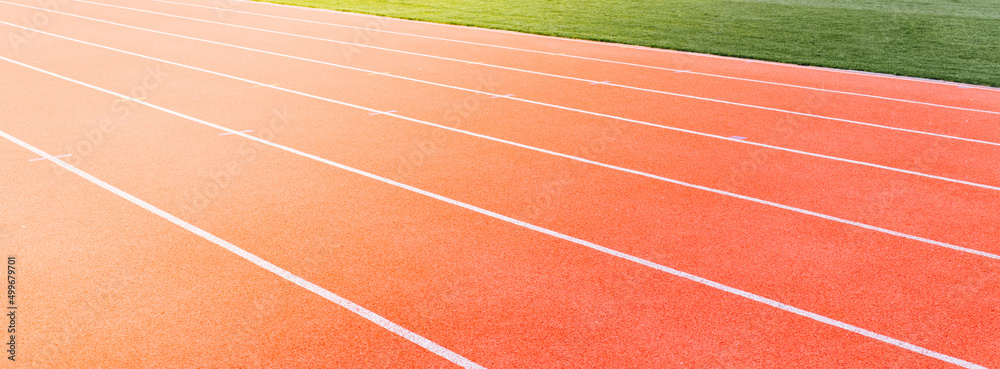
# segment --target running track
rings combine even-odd
[[[18,366],[60,368],[303,367],[892,367],[1000,367],[1000,138],[1000,89],[399,20],[241,1],[171,0],[0,0],[0,100],[2,245],[19,264]]]

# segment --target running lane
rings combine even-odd
[[[738,193],[984,251],[995,250],[998,219],[980,209],[1000,201],[995,190],[916,177],[910,174],[890,173],[846,163],[752,147],[737,142],[695,136],[575,113],[532,109],[520,102],[472,96],[466,92],[403,83],[402,87],[392,79],[351,71],[332,71],[325,66],[268,55],[262,55],[153,34],[156,42],[121,36],[109,29],[107,43],[126,49],[222,71],[266,83],[281,81],[285,87],[360,104],[381,111],[391,111],[501,138]],[[880,137],[869,134],[849,140],[861,145],[827,143],[827,147],[853,151],[857,155],[891,155],[900,166],[916,169],[937,168],[957,174],[971,173],[996,182],[996,172],[989,170],[990,156],[980,153],[981,146],[937,138],[916,137],[909,143],[894,137]],[[424,134],[396,156],[404,158],[393,165],[402,172],[418,163],[406,158],[413,150],[427,151],[419,146],[444,144],[432,134]],[[775,135],[793,135],[806,122],[783,121]],[[492,89],[498,82],[490,75],[469,76],[483,84],[483,89]],[[225,104],[194,106],[221,114],[231,114]],[[710,106],[681,106],[683,111],[712,111]],[[78,25],[71,18],[53,27]],[[185,52],[201,45],[205,52]],[[829,186],[830,179],[837,179],[840,186]],[[603,144],[601,151],[591,148],[597,144]],[[436,96],[429,102],[424,96]],[[895,143],[895,150],[885,144]],[[76,45],[89,50],[92,46]]]
[[[525,156],[516,152],[507,153],[500,148],[493,148],[489,149],[483,148],[483,145],[474,141],[468,141],[463,149],[452,151],[444,154],[449,157],[453,157],[460,161],[453,162],[450,166],[454,171],[454,173],[442,170],[427,171],[430,178],[438,178],[433,182],[440,186],[445,186],[450,183],[454,183],[459,186],[464,185],[459,181],[480,178],[480,181],[485,180],[491,181],[500,184],[505,184],[510,183],[510,180],[504,180],[503,177],[496,177],[502,174],[507,175],[511,173],[522,174],[517,177],[523,178],[530,178],[530,173],[535,172],[539,172],[535,175],[541,176],[543,180],[553,180],[552,176],[544,173],[552,171],[545,169],[551,166],[543,162],[536,168],[512,168],[512,164],[503,164],[511,158],[525,158],[522,160],[512,160],[516,163],[540,162],[544,159],[539,159],[535,157]],[[262,208],[255,219],[243,219],[248,215],[238,209],[247,209],[246,205],[255,205],[250,208],[259,208],[259,202],[246,202],[250,200],[233,200],[245,206],[230,206],[226,212],[219,211],[208,213],[214,216],[220,216],[220,213],[227,217],[225,221],[218,221],[216,226],[220,229],[231,227],[232,224],[256,224],[254,220],[263,223],[277,221],[283,225],[292,224],[307,224],[300,220],[296,221],[290,214],[277,220],[273,220],[273,212],[269,212]],[[983,262],[975,258],[964,259],[961,257],[957,257],[948,262],[942,262],[942,264],[957,263],[955,264],[946,265],[939,271],[931,273],[925,278],[916,278],[923,282],[930,281],[934,279],[932,275],[936,276],[945,271],[956,270],[973,270],[977,273],[981,272],[985,267],[987,272],[990,264]],[[625,207],[631,210],[642,208],[636,205],[638,200],[634,198],[630,198],[620,199],[620,195],[618,191],[611,192],[609,191],[602,197],[595,197],[591,198],[593,202],[582,202],[579,206],[590,206],[596,204],[600,206],[604,206],[606,210],[602,210],[594,213],[606,215],[623,201],[631,202]],[[378,161],[377,157],[373,157],[370,147],[367,152],[356,151],[352,154],[351,148],[347,146],[339,147],[342,142],[353,140],[357,140],[359,136],[350,136],[341,141],[334,143],[327,140],[324,147],[328,150],[335,147],[337,150],[332,150],[335,155],[338,150],[342,158],[354,160],[362,164],[366,161]],[[181,127],[173,125],[169,125],[162,127],[156,127],[156,129],[150,129],[142,134],[148,135],[151,132],[162,132],[151,141],[149,137],[143,143],[136,143],[137,147],[149,147],[153,141],[163,141],[162,144],[175,150],[190,144],[183,141],[178,142],[172,141],[167,142],[168,135],[165,133],[170,131],[170,129],[181,129]],[[989,306],[972,305],[974,306],[968,306],[954,307],[958,310],[952,310],[949,316],[940,318],[937,322],[931,324],[945,324],[946,321],[960,315],[966,315],[971,319],[981,319],[981,314],[987,314]],[[966,275],[944,281],[940,281],[938,287],[931,287],[930,290],[939,290],[938,294],[943,295],[950,293],[950,289],[957,285],[964,286],[968,284],[970,288],[976,276]],[[899,267],[899,274],[904,274],[909,275],[915,273],[921,273],[923,270],[916,266],[924,264],[929,257],[934,257],[937,249],[930,249],[930,254],[920,254],[922,253],[910,254],[914,257],[910,262],[913,266]],[[730,218],[740,220],[746,220],[752,217],[748,214],[754,213],[752,208],[744,214],[732,213],[735,209],[731,208],[729,204],[721,203],[716,205],[728,210],[729,213],[707,210],[703,213],[694,214],[694,216],[701,218],[711,214],[716,214],[723,218]],[[281,176],[275,177],[273,176],[269,177],[264,173],[255,173],[250,178],[271,178],[272,183],[291,184],[297,184],[306,183],[315,186],[319,183],[326,184],[330,182],[311,179],[307,177],[300,177],[296,180],[281,179]],[[487,199],[493,199],[498,202],[504,202],[506,193],[495,192],[498,188],[495,183],[492,187],[487,187],[464,196],[473,196],[469,198]],[[289,136],[289,144],[293,144],[300,147],[300,143],[306,143],[304,135],[315,138],[324,137],[336,137],[329,135],[324,135],[318,130],[324,128],[320,124],[310,124],[310,129],[303,135]],[[917,337],[933,331],[929,327],[916,324],[921,319],[914,319],[903,326],[890,328],[900,330],[907,334]],[[668,196],[664,190],[664,202],[677,201],[679,200],[688,201],[695,198],[696,203],[689,203],[687,209],[703,209],[706,203],[699,200],[699,196],[692,196],[682,193],[677,195]],[[184,81],[193,80],[195,84],[202,84],[205,86],[219,86],[222,82],[218,79],[210,80],[193,76],[183,75],[176,71],[171,70],[166,73],[171,74],[179,81]],[[134,59],[130,59],[116,67],[115,57],[105,57],[101,67],[122,70],[127,70],[127,65],[132,65],[132,71],[140,71],[143,69],[138,67],[143,63],[137,63]],[[360,137],[370,136],[382,141],[383,144],[387,145],[392,143],[384,133],[380,136],[376,132],[389,132],[390,135],[395,134],[400,134],[404,137],[412,137],[412,134],[405,134],[401,132],[394,133],[392,129],[387,127],[364,132]],[[288,206],[300,203],[299,199],[294,197],[294,191],[282,187],[277,196],[283,205]],[[319,202],[309,204],[315,207],[309,207],[305,205],[295,205],[306,208],[301,210],[303,214],[314,214],[329,210],[320,210],[327,209],[329,204],[318,201]],[[335,117],[339,117],[344,113],[334,114],[328,108],[322,110],[326,114],[318,114],[320,111],[313,112],[305,115],[312,117],[317,117],[328,122]],[[926,340],[938,342],[937,345],[948,346],[944,342],[955,339],[955,335],[966,335],[969,333],[953,332],[954,335],[949,337],[940,337],[926,338]],[[157,98],[168,98],[181,94],[178,92],[189,91],[196,91],[200,89],[188,85],[169,94],[165,92],[163,97],[155,96]],[[605,182],[610,183],[610,187],[620,188],[630,183],[625,180],[613,177]],[[767,228],[752,230],[754,232],[764,232],[763,234],[755,236],[750,236],[750,239],[771,239],[776,236],[773,234],[767,234]],[[238,91],[239,94],[251,96],[257,95],[256,90],[263,91],[267,90],[254,89],[251,85],[245,85],[244,88]],[[279,250],[272,250],[264,245],[286,245],[279,240],[283,239],[295,239],[286,235],[287,238],[278,237],[277,240],[270,242],[263,242],[262,248],[266,248],[272,252],[276,252]],[[692,224],[692,230],[704,229],[712,224],[717,219],[713,218],[711,219],[705,219],[701,225],[697,224]],[[351,129],[352,125],[331,125],[328,123],[326,129],[331,129],[327,132],[333,133],[339,130]],[[119,154],[113,156],[118,160],[134,160],[135,152]],[[209,150],[213,148],[213,144],[203,143],[199,143],[193,146],[192,150]],[[475,172],[465,172],[462,168],[471,168],[474,170],[479,170],[486,169],[493,177],[482,175],[484,174],[475,175]],[[662,193],[659,191],[643,189],[649,184],[634,184],[640,193]],[[123,91],[130,91],[129,85],[122,79],[111,84],[124,83],[115,87],[117,89]],[[721,275],[732,273],[738,270],[741,266],[737,265],[733,265],[725,270],[718,272]],[[928,314],[937,310],[928,309],[929,305],[922,307],[916,307],[916,311],[924,311],[917,314]],[[175,198],[171,200],[162,201],[164,203],[183,204],[184,195],[180,195],[180,199]],[[65,52],[73,46],[59,44],[48,46],[60,46],[51,50],[61,50]],[[251,109],[256,106],[254,103],[240,104],[247,107],[246,111],[250,111],[259,114],[259,110]],[[755,281],[752,278],[744,279],[744,277],[733,278],[733,281],[744,283]],[[764,274],[770,274],[774,276],[781,276],[786,279],[789,276],[775,270]],[[649,211],[662,213],[662,205],[658,205],[654,204]],[[916,292],[927,286],[913,286],[903,289]],[[366,114],[355,112],[357,115],[352,117],[351,121],[358,119],[365,119]],[[477,162],[469,162],[469,152],[480,153],[476,155],[472,155],[472,158],[484,160]],[[232,102],[237,100],[222,98],[218,102],[228,104],[232,107]],[[878,270],[869,265],[858,266],[858,270]],[[144,178],[146,185],[155,186],[155,181],[151,178]],[[595,177],[580,177],[586,180],[586,183],[599,183],[602,181],[591,181],[590,178],[600,178],[600,176]],[[240,148],[239,145],[234,145],[228,149],[234,153],[238,153]],[[203,177],[212,177],[213,171],[210,170],[201,172]],[[790,293],[795,291],[809,290],[808,289],[789,288],[783,293]],[[164,163],[154,160],[156,164],[148,163],[143,165],[155,165],[158,167],[165,167]],[[908,279],[897,280],[893,279],[891,283],[911,283]],[[741,229],[747,225],[731,227],[722,226],[720,229]],[[932,296],[926,297],[929,304],[933,304],[936,300],[932,292]],[[410,201],[402,200],[392,201],[393,204],[408,204]],[[887,252],[898,258],[898,250],[889,249]],[[369,233],[377,234],[380,230],[385,228],[374,227],[374,230],[369,230]],[[253,188],[268,188],[274,188],[274,185],[258,185]],[[826,296],[821,298],[816,296],[811,297],[820,300],[836,300]],[[855,315],[866,315],[871,312],[863,309],[859,309],[865,312],[856,312]],[[323,219],[331,222],[337,219],[342,219],[333,215],[332,217]],[[238,116],[233,116],[231,120],[244,121],[254,121],[242,119]],[[596,229],[593,223],[587,223],[581,222],[580,226],[587,224],[591,225],[587,228]],[[81,50],[77,50],[73,55],[84,55],[87,53]],[[265,95],[261,101],[271,100],[273,95]],[[677,230],[676,228],[673,229],[664,229],[664,235]],[[624,227],[619,229],[646,229],[639,227]],[[140,164],[131,162],[124,167],[132,167]],[[818,231],[816,237],[822,238],[827,236]],[[581,266],[585,270],[594,270],[592,266]],[[178,173],[172,173],[167,177],[174,178],[178,177]],[[241,130],[253,128],[251,123],[251,127],[233,127]],[[174,134],[186,137],[191,135],[178,132]],[[953,257],[958,254],[945,254],[944,258]],[[516,187],[507,191],[511,192],[515,192],[521,189]],[[904,298],[892,303],[903,303],[907,300]],[[612,195],[619,197],[617,202],[609,197]],[[175,205],[175,209],[182,211],[184,207]],[[769,260],[765,258],[761,262],[761,264],[768,264]],[[219,168],[226,168],[225,162],[216,167]],[[436,275],[442,271],[427,272],[432,275]],[[885,286],[872,289],[885,291]],[[381,157],[383,163],[392,158]],[[470,187],[482,182],[477,182],[470,184],[464,184]],[[225,91],[226,89],[216,87],[215,91]],[[365,130],[372,129],[362,126],[356,128]],[[435,224],[441,224],[440,220],[429,222]],[[833,286],[841,286],[835,282],[829,282]],[[805,240],[804,245],[815,244]],[[462,190],[475,190],[463,186]],[[378,148],[379,145],[368,145],[372,148]],[[148,96],[149,101],[153,101],[154,96]],[[302,171],[310,174],[313,170],[304,170]],[[958,350],[957,348],[951,347],[945,347],[951,350]],[[970,264],[980,262],[979,267]],[[834,268],[843,268],[845,265],[838,265]],[[838,275],[848,274],[841,270]],[[317,225],[327,224],[321,220]],[[887,242],[882,238],[877,243]],[[194,185],[189,187],[198,187],[197,180]],[[458,139],[450,136],[449,141]],[[604,237],[612,236],[610,231]],[[80,68],[84,68],[84,64],[78,64]],[[608,174],[602,172],[601,176],[608,176]],[[423,301],[419,297],[413,301]],[[557,317],[561,314],[553,313],[552,315]],[[755,220],[760,221],[765,218],[761,217]],[[965,311],[958,315],[959,309]],[[88,74],[103,74],[101,73],[93,72]],[[859,281],[854,281],[853,284],[862,283]],[[969,351],[976,351],[975,348],[970,348]],[[746,250],[745,246],[737,248]],[[882,324],[891,323],[884,320]],[[76,131],[87,131],[81,128]],[[636,216],[641,219],[647,217],[641,216]],[[964,329],[968,327],[964,326],[957,329]],[[213,157],[211,153],[207,153],[209,157]],[[144,188],[147,186],[136,186],[139,188]],[[473,242],[463,244],[479,244]],[[835,291],[830,294],[836,294],[840,292]],[[566,263],[561,261],[553,264]],[[891,309],[884,310],[887,314]],[[491,191],[492,195],[484,193]],[[386,119],[388,118],[382,117],[376,119]],[[396,227],[396,223],[389,223]],[[627,273],[622,273],[618,275],[627,275]],[[421,296],[421,298],[426,298],[430,296]],[[850,302],[850,299],[841,299]],[[176,160],[170,160],[173,162],[180,162]],[[108,99],[108,104],[113,104]],[[287,167],[287,163],[281,163]],[[405,270],[399,272],[405,274]],[[802,295],[799,291],[796,295]],[[804,298],[810,298],[810,296],[804,296]],[[905,321],[909,318],[901,318]],[[977,335],[973,334],[968,337],[976,336]],[[102,81],[105,84],[110,82]],[[280,171],[274,174],[281,174]],[[505,253],[511,250],[504,250]],[[223,179],[221,183],[226,183]],[[781,219],[776,219],[776,221],[781,221]],[[776,241],[776,243],[781,243],[781,241]],[[887,244],[892,244],[890,240]],[[829,264],[829,259],[825,261]],[[194,98],[192,95],[188,98]],[[937,258],[942,257],[939,254]],[[921,291],[922,294],[927,291]],[[846,307],[835,308],[842,309]],[[923,321],[919,324],[925,324]],[[821,225],[818,229],[823,228]],[[213,135],[217,139],[217,135]],[[347,209],[350,211],[355,209]],[[345,216],[347,214],[339,214]],[[501,259],[500,263],[504,263]],[[258,117],[257,120],[262,119]],[[529,247],[530,250],[534,249]],[[881,260],[881,258],[875,258]]]
[[[500,93],[523,99],[695,130],[723,136],[741,136],[757,142],[822,153],[894,166],[902,165],[911,170],[927,170],[940,175],[957,175],[948,169],[920,168],[883,152],[893,152],[893,148],[855,147],[860,142],[892,142],[920,133],[955,137],[957,144],[949,145],[961,147],[970,140],[986,141],[987,148],[968,147],[981,153],[971,155],[955,154],[959,158],[982,157],[983,150],[995,155],[1000,138],[991,127],[998,114],[961,110],[880,99],[769,85],[729,79],[688,79],[674,75],[659,77],[633,71],[612,70],[607,74],[584,80],[566,80],[482,66],[332,43],[228,26],[219,19],[220,15],[204,8],[154,9],[163,12],[175,12],[216,23],[209,23],[75,1],[65,10],[82,8],[80,14],[107,18],[111,21],[178,34],[210,39],[235,45],[250,45],[259,49],[364,68],[373,72],[388,73],[474,90],[480,84],[467,76],[489,74],[506,83]],[[684,92],[711,100],[702,100],[626,89],[601,83],[619,80],[611,77],[619,73],[645,81],[668,81],[679,86],[666,91]],[[297,23],[287,31],[309,34],[315,37],[347,40],[361,30],[349,29],[334,34],[314,24]],[[468,52],[469,47],[446,47],[438,40],[422,40],[425,44],[403,43],[410,48],[420,48],[426,53]],[[526,61],[535,66],[550,65],[561,70],[600,69],[587,63],[567,63],[549,58]],[[786,120],[803,121],[792,134],[775,134],[775,128]],[[258,19],[255,28],[270,28],[275,19]],[[994,171],[974,177],[979,181],[996,180]],[[485,60],[478,56],[457,56],[469,61]],[[751,106],[727,104],[718,101],[730,101]],[[153,2],[150,6],[178,6]],[[373,41],[385,35],[368,35]],[[517,54],[508,49],[500,55]],[[702,91],[684,91],[683,88],[696,88]],[[959,173],[960,177],[968,179],[971,174]],[[683,109],[679,107],[700,107],[696,109]],[[137,10],[140,5],[128,4]],[[972,169],[985,166],[969,165]],[[877,139],[868,140],[874,133]]]
[[[35,154],[0,137],[0,171],[4,179],[0,195],[0,224],[4,251],[18,259],[18,367],[49,368],[152,368],[279,366],[289,368],[314,368],[318,365],[343,366],[368,366],[453,367],[451,363],[384,329],[229,252],[89,182],[37,158]],[[101,106],[88,99],[53,100],[66,96],[65,86],[42,82],[24,91],[17,101],[43,109],[56,101]],[[16,126],[45,125],[43,113],[3,119],[1,131]],[[4,82],[23,82],[24,71],[12,70],[8,64],[1,67]],[[299,270],[322,270],[322,266],[301,258],[298,263]],[[66,114],[64,122],[84,122],[89,115]],[[39,90],[51,92],[47,97],[34,95]],[[59,138],[58,127],[51,127],[52,135]],[[4,99],[13,98],[4,87]]]
[[[693,94],[699,96],[721,98],[796,110],[802,108],[786,97],[801,93],[822,91],[839,102],[817,109],[814,113],[855,119],[874,118],[882,122],[895,121],[899,124],[909,124],[933,130],[941,127],[928,126],[928,122],[965,122],[922,103],[935,103],[970,109],[985,109],[1000,114],[999,90],[868,74],[758,62],[747,66],[747,60],[589,42],[430,24],[346,14],[351,20],[337,20],[342,13],[318,12],[327,15],[325,21],[304,21],[270,14],[256,15],[243,6],[277,8],[272,5],[236,2],[211,6],[164,1],[102,1],[94,3],[123,6],[216,22],[285,32],[349,43],[327,44],[348,59],[365,58],[366,53],[385,54],[381,51],[365,46],[380,47],[428,56],[447,57],[602,82],[616,83],[643,88]],[[810,83],[791,85],[781,82],[781,78],[746,79],[739,72],[756,68],[771,69],[779,75],[803,73],[811,74]],[[640,55],[654,59],[653,65],[667,61],[672,65],[668,70],[620,64],[615,56],[620,53]],[[507,40],[496,44],[476,41],[453,42],[448,40],[464,40],[484,32]],[[738,73],[715,74],[698,72],[700,66],[721,64]],[[879,91],[883,84],[888,87],[899,85],[918,92],[919,96]],[[841,79],[860,91],[823,89],[825,85]],[[612,61],[574,58],[565,55],[582,53]],[[454,35],[443,38],[433,35],[442,26]],[[497,48],[489,45],[504,45],[514,40],[522,44]],[[407,59],[417,56],[389,53],[395,58]],[[313,9],[297,9],[304,12],[318,13]],[[961,110],[945,109],[942,111],[957,113]],[[524,47],[544,52],[527,52]],[[914,102],[897,101],[892,99],[910,99]],[[545,45],[530,45],[541,40]],[[920,118],[913,123],[908,117]]]
[[[228,137],[159,112],[136,108],[131,119],[116,126],[114,142],[108,141],[80,167],[114,185],[168,211],[184,212],[173,200],[201,184],[198,174],[240,163],[243,172],[200,209],[197,225],[258,255],[426,335],[490,367],[527,366],[613,366],[714,365],[737,362],[749,368],[776,365],[835,365],[839,363],[883,366],[901,362],[943,367],[943,363],[709,288],[553,239],[275,150],[261,150],[250,163],[238,155],[241,138]],[[138,226],[134,238],[148,241],[110,259],[133,267],[139,278],[152,278],[150,270],[173,270],[203,276],[203,283],[186,283],[181,302],[206,300],[205,293],[225,301],[269,285],[256,283],[251,274],[269,275],[252,269],[235,270],[203,254],[229,255],[209,244],[206,251],[187,250],[199,242],[188,234],[150,233],[149,226]],[[12,71],[7,62],[0,67],[6,73],[32,79],[34,88],[22,90],[22,101],[41,105],[50,100],[89,102],[58,111],[42,111],[28,118],[33,126],[5,123],[1,129],[46,151],[59,151],[59,141],[73,141],[75,133],[93,127],[90,118],[104,117],[109,102],[98,93],[60,83],[48,84],[37,74]],[[112,308],[125,322],[136,322],[130,312],[150,310],[148,327],[172,326],[178,318],[171,314],[156,314],[162,306],[188,313],[193,327],[211,326],[234,310],[186,304],[179,310],[169,295],[138,289],[131,304]],[[304,340],[339,339],[342,345],[367,345],[364,335],[348,337],[356,332],[342,324],[327,329],[312,317],[323,314],[314,306],[295,305],[315,312],[299,322],[309,327],[287,333],[302,335],[296,348],[305,364],[328,363],[326,357],[309,355],[320,348]],[[8,144],[5,164],[15,163],[44,177],[56,189],[81,180],[68,174],[56,175],[48,164],[28,161],[34,156]],[[89,212],[79,201],[115,200],[83,182],[89,192],[74,191],[74,210],[88,214],[91,222],[106,222],[108,210]],[[93,259],[120,245],[110,233],[100,233],[88,255]],[[294,326],[295,315],[281,314],[272,323]],[[164,330],[146,339],[168,339],[183,332]],[[145,357],[139,350],[118,366],[127,367]],[[121,215],[134,220],[150,218],[126,204],[133,212]],[[111,341],[100,347],[112,351],[128,340]],[[235,355],[247,352],[240,342],[227,347]],[[792,349],[760,353],[758,345]],[[73,280],[91,272],[68,269]],[[155,250],[160,254],[138,257],[137,250]],[[288,117],[289,133],[295,129],[294,111]],[[277,127],[268,117],[260,117],[264,127]],[[65,242],[79,242],[79,234],[69,233]],[[215,359],[226,364],[238,362],[225,356]],[[261,339],[281,341],[270,331]],[[391,344],[383,344],[378,350],[398,350]],[[40,212],[42,216],[59,217],[59,212]],[[390,352],[389,356],[407,357],[405,352]],[[102,361],[104,367],[116,366],[116,361]],[[411,365],[438,366],[432,361]],[[62,289],[58,283],[40,288]],[[176,280],[193,282],[194,275]],[[389,365],[409,365],[402,359]],[[129,333],[145,331],[134,326]]]

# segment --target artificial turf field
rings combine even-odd
[[[877,72],[994,86],[1000,86],[1000,0],[753,0],[735,1],[707,0],[551,0],[547,1],[525,0],[452,0],[430,1],[396,0],[375,1],[361,0],[278,0],[272,2],[413,19],[638,45],[809,65]]]

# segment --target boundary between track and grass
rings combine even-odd
[[[50,161],[72,173],[180,227],[276,275],[332,302],[391,332],[463,368],[478,369],[486,368],[432,341],[385,318],[378,314],[269,262],[260,257],[181,219],[178,217],[108,183],[103,181],[88,173],[70,165],[52,155],[0,130],[0,136]],[[24,66],[25,65],[0,56],[0,59]],[[137,101],[124,95],[114,94],[117,96]]]
[[[386,184],[428,197],[505,222],[544,234],[679,277],[705,286],[738,296],[825,324],[851,332],[919,354],[969,369],[987,369],[982,366],[865,329],[720,283],[593,243],[481,208],[358,169],[218,125],[112,91],[0,56],[0,60],[6,61],[56,78],[132,101],[156,110],[200,124],[217,129],[309,159]],[[199,228],[186,222],[53,157],[49,154],[0,131],[0,135],[40,155],[122,197],[237,254],[244,258],[273,272],[277,270],[289,276],[294,275]],[[338,301],[331,300],[349,309],[357,309],[368,314],[366,318],[457,364],[470,368],[482,368],[469,360],[386,319],[303,279],[295,277],[299,280],[288,279],[298,284],[302,281],[310,291],[325,291],[325,298],[336,297]],[[411,336],[399,334],[398,330]]]
[[[996,146],[1000,146],[998,142],[955,136],[904,128],[882,125],[843,118],[833,117],[737,102],[658,90],[568,76],[560,75],[452,58],[387,48],[298,34],[226,23],[110,4],[80,0],[73,0],[78,2],[123,9],[169,17],[258,31],[326,42],[349,45],[467,64],[474,64],[494,68],[550,77],[610,86],[683,98],[691,99],[787,114],[897,131]],[[334,66],[351,69],[361,69],[328,62],[319,61],[240,46],[159,31],[57,11],[53,12],[136,29],[235,47]],[[818,90],[862,96],[966,111],[1000,115],[1000,112],[953,106],[837,91],[817,89]],[[512,99],[564,109],[572,109],[581,113],[599,115],[621,120],[629,119],[609,115],[517,98]],[[457,89],[463,88],[384,73],[374,72],[382,75]],[[0,3],[38,9],[42,8],[1,1]],[[735,77],[723,77],[733,79],[767,83],[771,82],[744,79]],[[789,85],[797,88],[803,86]],[[803,88],[816,89],[810,87]],[[478,91],[463,89],[469,91]]]
[[[64,12],[49,10],[53,12],[73,17],[159,34],[229,47],[357,71],[441,87],[490,96],[494,98],[503,98],[562,110],[664,129],[771,149],[890,171],[958,184],[971,186],[1000,192],[1000,187],[969,181],[914,171],[883,165],[756,142],[742,139],[736,140],[729,137],[647,122],[634,119],[584,110],[515,97],[510,94],[504,95],[444,84],[322,61],[187,36],[133,26]],[[663,92],[661,93],[702,100],[798,115],[904,132],[995,146],[1000,146],[1000,143],[878,125],[862,122],[795,112],[712,99]],[[164,60],[37,30],[1,21],[0,24],[27,29],[44,34],[132,55],[164,62]],[[478,134],[400,115],[387,114],[402,119],[472,135]],[[339,104],[345,104],[340,101],[320,97],[282,88],[276,89]],[[187,68],[191,68],[229,78],[240,78],[216,72],[209,71],[181,64],[169,62]],[[187,19],[184,17],[123,7],[122,8]],[[35,9],[43,9],[30,6],[0,1],[0,3]],[[277,87],[255,82],[262,87]],[[480,136],[488,139],[499,140],[489,136]],[[75,0],[79,2],[88,2],[83,0]],[[283,32],[267,31],[283,34]]]
[[[161,12],[84,0],[73,0],[77,2],[122,9],[193,21],[226,26],[307,39],[373,49],[466,64],[473,64],[493,68],[549,77],[604,85],[683,98],[692,99],[808,117],[899,131],[999,146],[1000,143],[903,128],[882,125],[843,118],[832,117],[795,111],[724,100],[640,87],[549,73],[427,54],[318,37],[202,19]],[[744,78],[719,75],[660,67],[650,66],[573,56],[578,58],[652,68],[681,73],[685,73],[798,88],[863,97],[980,113],[1000,115],[997,111],[985,110],[872,95],[832,90]],[[412,36],[490,46],[514,50],[534,52],[556,56],[567,56],[567,55],[501,46],[483,44],[424,36],[414,35]],[[149,31],[153,30],[125,25],[109,21],[100,20],[57,11],[53,12]],[[184,4],[161,0],[151,0],[166,3],[204,7],[199,5]],[[344,26],[350,28],[365,29],[361,27]],[[1,2],[12,5],[21,5],[15,3]],[[383,30],[379,32],[397,33]],[[342,66],[330,63],[329,65]],[[180,35],[164,33],[175,36]]]
[[[977,85],[968,83],[934,79],[922,77],[909,76],[869,71],[840,69],[815,65],[796,64],[757,59],[752,59],[723,55],[718,55],[691,51],[679,50],[613,42],[554,36],[494,28],[478,27],[469,25],[453,24],[393,17],[368,13],[346,11],[323,8],[277,3],[267,0],[226,0],[247,3],[256,3],[295,9],[304,9],[344,15],[390,19],[409,22],[490,31],[525,36],[573,41],[587,43],[628,48],[639,48],[647,50],[668,53],[679,53],[714,58],[720,58],[745,61],[749,60],[756,62],[788,67],[811,69],[816,69],[829,72],[864,75],[887,78],[908,80],[953,86],[967,87],[992,91],[1000,91],[1000,87]],[[169,2],[162,0],[150,0],[152,1]]]
[[[568,40],[624,48],[634,48],[660,52],[685,54],[703,57],[720,58],[730,60],[749,61],[785,67],[816,69],[830,72],[866,75],[877,77],[901,79],[935,84],[982,89],[990,91],[1000,91],[998,87],[986,86],[925,78],[856,70],[846,70],[819,66],[801,65],[754,59],[750,59],[677,50],[655,48],[637,45],[604,42],[589,40],[542,35],[506,30],[421,21],[360,13],[356,13],[320,8],[314,8],[275,3],[264,1],[230,0],[247,3],[257,3],[299,9],[314,10],[358,16],[364,16],[428,24],[501,32],[514,35],[531,36],[561,40]],[[575,55],[469,41],[401,32],[379,30],[385,33],[461,43],[572,58],[669,71],[775,85],[880,99],[993,114],[1000,114],[998,111],[962,107],[868,94],[768,81],[686,70]],[[347,28],[368,30],[362,27],[244,11],[218,8],[203,5],[165,0],[150,0],[156,2],[213,9],[229,12],[246,14]]]
[[[125,54],[240,81],[256,86],[269,88],[365,111],[460,133],[525,149],[648,178],[756,203],[878,232],[996,260],[1000,260],[1000,255],[947,243],[854,221],[795,207],[753,197],[690,183],[632,169],[617,166],[536,147],[433,123],[392,113],[327,98],[209,70],[131,52],[36,30],[39,33]],[[116,93],[38,68],[27,66],[33,69],[60,78],[113,94]],[[123,97],[144,105],[173,114],[182,114],[174,111],[131,98]],[[185,118],[211,125],[211,124],[186,115],[178,115]],[[0,24],[18,27],[23,27],[1,21]],[[4,57],[0,59],[23,65],[25,65]],[[245,137],[253,137],[243,133],[239,134]],[[741,140],[727,139],[736,142],[742,142]]]

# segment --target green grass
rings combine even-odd
[[[1000,87],[1000,0],[497,0],[448,0],[428,1],[404,0],[269,0],[279,3],[382,15],[393,17],[502,29],[541,34],[630,44],[809,65],[869,71],[995,86]]]

